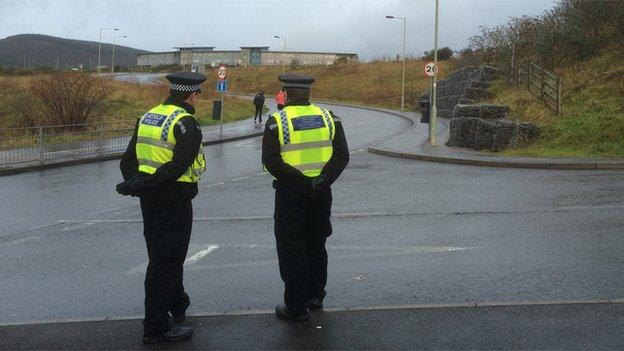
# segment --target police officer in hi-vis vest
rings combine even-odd
[[[120,167],[125,181],[117,185],[117,193],[139,197],[142,212],[146,245],[149,260],[145,278],[145,294],[144,343],[155,343],[161,341],[178,341],[192,337],[191,328],[174,324],[183,322],[190,300],[183,287],[183,266],[189,243],[193,218],[191,200],[197,195],[198,189],[197,183],[206,167],[204,155],[201,147],[202,135],[199,123],[194,116],[194,106],[200,92],[200,86],[207,78],[202,74],[187,72],[169,74],[165,77],[171,82],[170,95],[165,102],[153,108],[138,119],[134,134],[120,162]]]
[[[262,144],[262,161],[265,167],[274,177],[273,186],[276,190],[275,201],[274,226],[280,273],[285,285],[284,304],[277,305],[276,314],[279,318],[297,321],[308,321],[310,310],[322,309],[327,279],[327,252],[325,247],[326,239],[332,232],[330,218],[332,201],[331,186],[348,164],[349,158],[348,147],[340,119],[331,112],[310,103],[310,87],[315,79],[304,75],[284,74],[278,77],[286,91],[287,101],[283,110],[272,115],[266,123]]]

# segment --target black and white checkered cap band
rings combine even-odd
[[[171,84],[170,89],[172,90],[188,92],[192,92],[201,90],[200,85],[191,85],[175,84]]]

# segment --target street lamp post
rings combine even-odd
[[[434,42],[434,73],[433,80],[432,99],[430,127],[430,142],[431,146],[436,146],[437,114],[436,98],[437,88],[437,77],[438,67],[437,62],[438,40],[438,32],[439,4],[439,0],[436,0],[435,5],[435,19]]]
[[[98,75],[100,73],[101,57],[101,48],[102,34],[102,30],[110,30],[119,31],[119,28],[101,27],[100,28],[99,37],[98,56],[98,60],[97,71]]]
[[[285,72],[285,60],[286,42],[286,38],[275,35],[274,38],[281,39],[285,40],[284,41],[283,47],[282,62],[282,74],[286,73]]]
[[[113,38],[112,55],[111,73],[114,73],[115,61],[115,39],[118,38],[127,38],[126,34],[122,36],[114,36]]]
[[[404,112],[405,87],[405,81],[406,59],[405,53],[406,41],[406,17],[400,17],[388,15],[386,15],[387,20],[388,19],[399,19],[403,20],[403,34],[402,63],[402,84],[401,107],[401,111]]]

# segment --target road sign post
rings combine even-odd
[[[217,78],[218,78],[216,91],[221,93],[221,111],[219,119],[220,121],[220,139],[224,138],[223,137],[223,120],[224,100],[224,96],[226,91],[228,87],[227,76],[227,66],[224,64],[220,64],[217,71]]]
[[[433,123],[431,119],[431,115],[433,95],[433,77],[437,69],[435,63],[431,62],[428,62],[424,67],[424,71],[425,75],[429,77],[429,108],[430,106],[429,115],[430,116],[429,121],[428,127],[429,133],[429,139],[431,143],[432,133],[432,127]]]

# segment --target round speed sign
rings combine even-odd
[[[437,70],[434,63],[432,62],[430,62],[426,64],[424,68],[425,74],[430,77],[433,77],[436,70]]]
[[[220,64],[218,68],[217,74],[219,79],[223,80],[226,79],[227,75],[227,66],[224,64]]]

